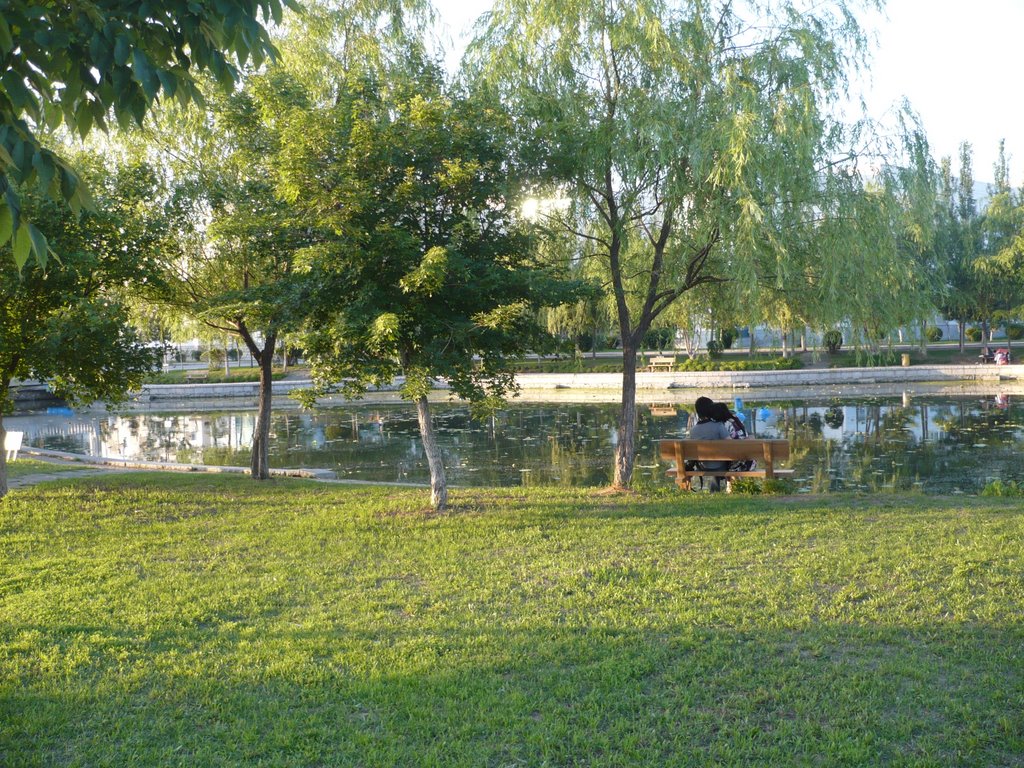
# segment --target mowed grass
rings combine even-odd
[[[665,495],[607,496],[589,490],[456,491],[449,514],[427,514],[424,492],[282,481],[259,485],[241,478],[134,475],[63,481],[12,493],[0,506],[0,761],[2,765],[318,766],[1021,765],[1024,757],[1024,510],[1008,500],[839,497],[787,499]]]

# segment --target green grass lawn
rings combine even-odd
[[[0,765],[323,766],[553,766],[778,765],[1011,766],[1024,761],[1024,511],[1013,500],[914,496],[794,498],[681,495],[671,492],[622,497],[581,490],[455,491],[450,514],[425,514],[425,492],[280,481],[256,485],[242,478],[133,475],[62,481],[15,492],[0,504]]]

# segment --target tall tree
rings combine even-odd
[[[859,222],[853,217],[865,209],[875,209],[882,190],[870,190],[859,175],[846,133],[829,118],[831,105],[845,92],[849,70],[863,61],[867,43],[854,14],[857,3],[783,2],[742,7],[730,1],[598,0],[567,4],[558,0],[498,0],[470,50],[470,74],[497,90],[522,125],[542,140],[536,170],[553,190],[569,195],[574,202],[563,224],[578,235],[584,257],[601,259],[609,276],[623,347],[623,382],[613,485],[628,486],[634,466],[636,419],[636,355],[644,335],[659,316],[688,291],[730,279],[742,291],[761,283],[782,287],[804,280],[808,269],[824,276],[816,291],[835,308],[868,302],[857,292],[863,275],[892,265],[894,249],[874,247],[879,237],[892,243],[891,218],[877,213]],[[828,247],[790,247],[813,240]]]
[[[401,395],[416,404],[423,445],[430,471],[432,507],[443,510],[447,503],[447,482],[443,456],[436,441],[428,400],[432,379],[445,378],[454,392],[477,406],[493,406],[515,386],[511,358],[544,342],[536,317],[540,306],[574,298],[571,284],[562,283],[535,262],[529,242],[518,226],[512,201],[518,196],[507,158],[514,156],[507,123],[492,106],[446,92],[438,69],[426,64],[384,81],[356,79],[337,104],[293,116],[286,152],[288,189],[294,204],[304,209],[318,230],[330,233],[310,254],[308,278],[311,289],[304,347],[322,391],[342,382],[350,394],[404,376]]]
[[[77,211],[89,198],[70,165],[42,143],[39,130],[64,125],[84,138],[95,126],[105,128],[112,113],[119,125],[140,124],[153,103],[161,97],[185,103],[199,98],[195,75],[209,71],[226,89],[234,85],[238,72],[234,62],[261,62],[275,51],[260,20],[281,22],[284,6],[296,7],[292,0],[218,0],[214,2],[175,0],[153,3],[124,0],[53,2],[6,0],[0,4],[0,247],[14,238],[10,252],[20,269],[32,252],[43,266],[49,249],[43,232],[22,215],[18,186],[35,184],[42,193],[67,202]]]
[[[989,187],[989,197],[981,218],[981,248],[976,264],[976,279],[986,288],[986,300],[984,305],[992,314],[986,318],[994,323],[999,320],[1018,316],[1017,309],[1021,303],[1021,281],[1016,277],[1012,259],[1007,258],[1013,251],[1024,225],[1024,212],[1021,198],[1011,185],[1009,164],[1005,151],[1005,141],[1000,141],[997,159],[993,168],[993,182]]]
[[[203,111],[182,115],[176,111],[164,116],[148,134],[152,147],[167,161],[170,234],[162,260],[164,278],[159,289],[148,292],[151,300],[168,309],[188,316],[219,336],[230,335],[240,340],[259,366],[259,395],[250,464],[253,479],[269,479],[269,441],[273,394],[273,361],[281,334],[297,327],[302,313],[291,283],[297,253],[310,242],[307,228],[296,221],[293,209],[276,194],[274,161],[280,147],[273,116],[300,94],[282,93],[275,85],[281,76],[276,68],[267,74],[250,77],[245,85],[229,96],[209,92]]]
[[[160,238],[160,221],[141,203],[152,196],[154,178],[143,166],[110,173],[87,174],[96,191],[96,208],[79,219],[65,206],[21,190],[21,198],[40,228],[61,254],[60,262],[52,262],[44,269],[33,261],[19,271],[8,253],[0,253],[0,443],[4,432],[1,416],[12,407],[9,387],[13,379],[46,379],[56,395],[78,402],[101,400],[116,402],[138,387],[153,362],[153,354],[139,343],[121,299],[125,290],[135,290],[155,278],[154,253]],[[8,491],[5,454],[0,451],[0,498]]]

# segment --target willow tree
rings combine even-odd
[[[856,226],[842,237],[829,238],[829,249],[790,248],[794,239],[809,239],[824,221],[845,224],[843,196],[864,190],[849,133],[831,119],[838,101],[846,95],[850,73],[864,63],[868,43],[857,20],[855,2],[818,3],[795,0],[740,5],[727,0],[582,0],[500,0],[482,20],[467,60],[469,74],[497,90],[518,120],[541,143],[535,170],[555,190],[574,201],[562,224],[578,236],[582,256],[600,260],[609,276],[623,348],[623,391],[613,483],[620,487],[629,484],[634,466],[636,355],[644,335],[655,320],[686,292],[727,279],[744,288],[762,281],[782,288],[804,277],[809,264],[825,275],[818,292],[841,307],[858,276],[871,269],[873,233]]]

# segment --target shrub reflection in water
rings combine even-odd
[[[981,396],[746,402],[740,411],[751,437],[790,439],[797,486],[803,491],[900,489],[934,493],[977,492],[989,479],[1024,480],[1019,454],[1023,437],[1024,404],[1003,395]],[[453,485],[600,485],[609,482],[615,436],[616,404],[556,404],[511,405],[482,422],[473,420],[464,406],[439,404],[435,410],[438,429]],[[6,428],[26,432],[26,444],[87,454],[188,463],[247,465],[253,426],[252,412],[93,414],[87,411],[74,415],[8,416]],[[427,482],[428,474],[412,406],[397,404],[326,408],[311,412],[284,409],[275,415],[272,431],[271,465],[332,468],[343,478],[383,481]],[[665,466],[657,460],[657,439],[686,436],[688,405],[639,405],[637,480],[666,485]]]

